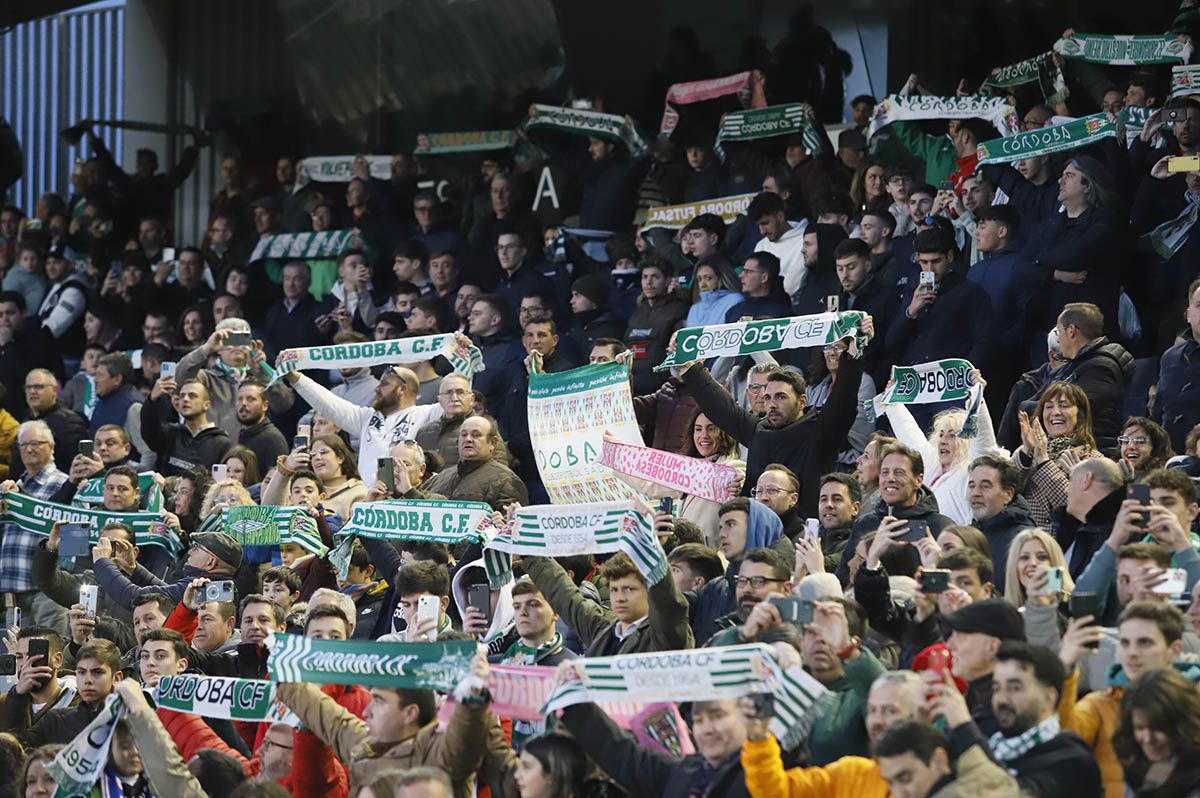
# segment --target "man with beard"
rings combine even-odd
[[[1025,636],[1023,621],[1017,609],[1003,599],[990,599],[971,603],[954,612],[944,616],[944,622],[952,630],[946,645],[952,656],[952,673],[956,679],[967,683],[966,697],[973,721],[985,735],[991,735],[1003,727],[998,723],[992,691],[999,678],[995,673],[998,660],[998,651],[1005,645],[1012,642],[1024,644]],[[1059,665],[1060,675],[1058,692],[1061,688],[1061,665]]]
[[[737,610],[717,620],[724,628],[711,637],[703,646],[708,647],[735,645],[753,641],[764,632],[777,625],[774,621],[781,621],[777,610],[766,601],[773,596],[787,596],[792,593],[791,566],[778,552],[768,548],[756,548],[745,553],[734,581]],[[753,612],[762,603],[763,611]]]
[[[359,431],[360,442],[358,469],[364,484],[371,485],[375,483],[378,459],[387,456],[392,445],[402,440],[411,439],[422,426],[441,417],[444,411],[440,404],[416,405],[420,386],[418,378],[412,370],[394,365],[385,371],[375,391],[375,399],[370,407],[360,407],[340,397],[298,372],[290,372],[285,377],[314,409],[340,429]],[[456,345],[470,346],[469,338],[456,333]]]
[[[1015,775],[1023,795],[1039,798],[1056,798],[1067,795],[1098,796],[1102,791],[1099,767],[1086,744],[1073,732],[1061,731],[1056,710],[1062,693],[1065,676],[1063,663],[1048,649],[1017,642],[1007,642],[998,650],[993,674],[991,704],[1000,730],[988,739],[996,760]]]
[[[193,466],[207,471],[211,464],[219,462],[231,445],[228,435],[208,418],[212,403],[205,384],[195,380],[185,382],[178,386],[173,378],[161,378],[155,382],[149,397],[150,401],[143,403],[141,410],[142,435],[149,447],[158,454],[157,471],[167,476],[184,475]],[[164,423],[161,417],[159,399],[166,393],[176,393],[176,407],[183,423]]]
[[[279,455],[287,454],[290,450],[287,440],[267,415],[270,409],[268,390],[260,383],[247,381],[237,389],[236,406],[236,416],[240,426],[238,433],[238,443],[254,452],[259,464],[270,464],[275,463]]]

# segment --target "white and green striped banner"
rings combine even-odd
[[[244,546],[296,544],[321,558],[329,549],[322,543],[316,521],[305,508],[299,506],[257,505],[228,505],[207,518],[199,531],[209,531],[209,526],[216,526],[214,519],[219,519],[220,530],[232,537]]]
[[[772,693],[775,697],[775,715],[771,722],[771,729],[781,741],[791,742],[811,725],[810,709],[829,691],[799,666],[783,671],[770,647],[763,644],[743,645],[580,659],[572,661],[568,679],[557,684],[542,710],[544,715],[578,703],[627,702],[689,702],[735,698],[752,693]]]
[[[511,554],[554,557],[592,553],[596,554],[623,551],[630,556],[651,586],[666,575],[668,569],[665,555],[647,516],[640,512],[633,501],[580,504],[540,505],[519,508],[508,525],[486,544],[484,555],[485,567],[494,588],[511,580]]]
[[[319,369],[345,369],[420,362],[439,356],[445,357],[456,371],[470,378],[485,368],[480,350],[473,345],[461,346],[452,332],[417,337],[282,350],[275,375],[271,379],[272,385],[289,372]]]
[[[1115,66],[1126,66],[1187,63],[1192,51],[1192,45],[1173,34],[1151,35],[1106,35],[1076,32],[1070,38],[1060,39],[1055,42],[1053,49],[1065,58]]]
[[[360,502],[355,504],[349,521],[339,533],[339,537],[356,536],[389,540],[422,540],[453,545],[466,540],[473,542],[487,541],[496,531],[491,519],[493,510],[490,505],[480,502],[433,500],[386,500],[374,502]]]
[[[649,146],[634,126],[622,116],[589,110],[568,108],[534,103],[522,125],[526,131],[553,130],[574,135],[601,138],[623,144],[632,156],[639,157],[649,152]]]
[[[1200,93],[1200,64],[1196,65],[1177,65],[1172,67],[1171,90],[1170,97],[1187,96]]]
[[[713,149],[721,160],[725,159],[723,143],[729,141],[746,141],[778,136],[797,134],[802,135],[807,150],[814,155],[822,150],[821,134],[802,105],[797,102],[729,113],[725,114],[721,119]]]
[[[321,640],[293,634],[280,634],[267,641],[270,652],[268,667],[272,681],[286,683],[347,684],[371,687],[452,690],[467,676],[478,644],[472,640],[405,643],[366,641]]]
[[[1094,114],[1067,122],[1022,132],[1002,138],[990,140],[979,144],[977,152],[980,165],[995,163],[1007,163],[1031,157],[1045,155],[1078,148],[1108,137],[1116,137],[1118,130],[1116,124],[1108,119],[1107,114]]]
[[[248,261],[253,262],[266,259],[283,260],[334,259],[350,247],[355,235],[354,230],[338,230],[334,231],[287,233],[269,236],[259,239]]]
[[[0,521],[16,524],[25,531],[48,537],[55,523],[85,524],[90,526],[92,542],[98,540],[100,532],[108,522],[120,522],[131,527],[134,531],[137,546],[155,545],[165,548],[173,554],[178,554],[181,549],[181,544],[174,530],[163,523],[160,514],[151,512],[120,513],[96,509],[66,506],[16,492],[10,492],[0,497]]]
[[[109,752],[117,724],[128,711],[119,693],[111,693],[106,697],[104,705],[92,721],[58,752],[54,759],[45,768],[57,784],[52,798],[73,798],[92,795],[93,787],[103,774],[109,759]]]
[[[696,360],[729,355],[743,355],[761,352],[823,346],[852,337],[851,354],[859,355],[867,345],[866,336],[857,328],[866,314],[861,311],[844,311],[836,313],[829,313],[684,328],[677,333],[675,351],[653,370],[661,371]]]
[[[263,722],[274,719],[277,682],[263,680],[208,676],[192,674],[162,676],[154,696],[157,707],[179,712],[190,713],[209,718]]]
[[[105,478],[103,474],[87,480],[82,483],[72,500],[77,506],[88,507],[103,504],[103,487]],[[138,489],[146,504],[148,512],[159,512],[162,508],[162,494],[154,478],[155,474],[151,471],[138,473]]]
[[[986,120],[1006,136],[1016,133],[1020,128],[1016,112],[1005,97],[992,97],[979,95],[965,96],[891,95],[876,105],[869,128],[869,136],[873,136],[882,128],[896,121],[912,121],[932,119],[960,119],[981,118]]]
[[[514,137],[513,130],[479,130],[473,131],[430,133],[418,133],[414,155],[450,155],[493,151],[511,148]]]

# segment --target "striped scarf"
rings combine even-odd
[[[1011,762],[1023,756],[1039,745],[1052,739],[1058,735],[1060,730],[1059,720],[1057,714],[1051,714],[1049,717],[1022,733],[1014,737],[1007,737],[1001,732],[994,733],[989,740],[989,744],[997,759],[1001,762]]]

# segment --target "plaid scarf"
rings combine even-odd
[[[1057,714],[1052,714],[1037,725],[1014,737],[1006,737],[1000,732],[994,733],[988,741],[997,759],[1001,762],[1011,762],[1023,756],[1039,745],[1052,739],[1058,735],[1060,730],[1059,720]]]

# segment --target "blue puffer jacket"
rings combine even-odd
[[[1189,331],[1186,339],[1168,349],[1161,357],[1157,392],[1151,410],[1151,418],[1162,425],[1170,436],[1174,450],[1182,452],[1185,448],[1185,440],[1188,433],[1200,420],[1200,346]]]
[[[743,296],[739,293],[724,289],[700,292],[700,300],[689,309],[686,321],[686,326],[691,327],[726,323],[726,317],[729,310],[743,301]]]

